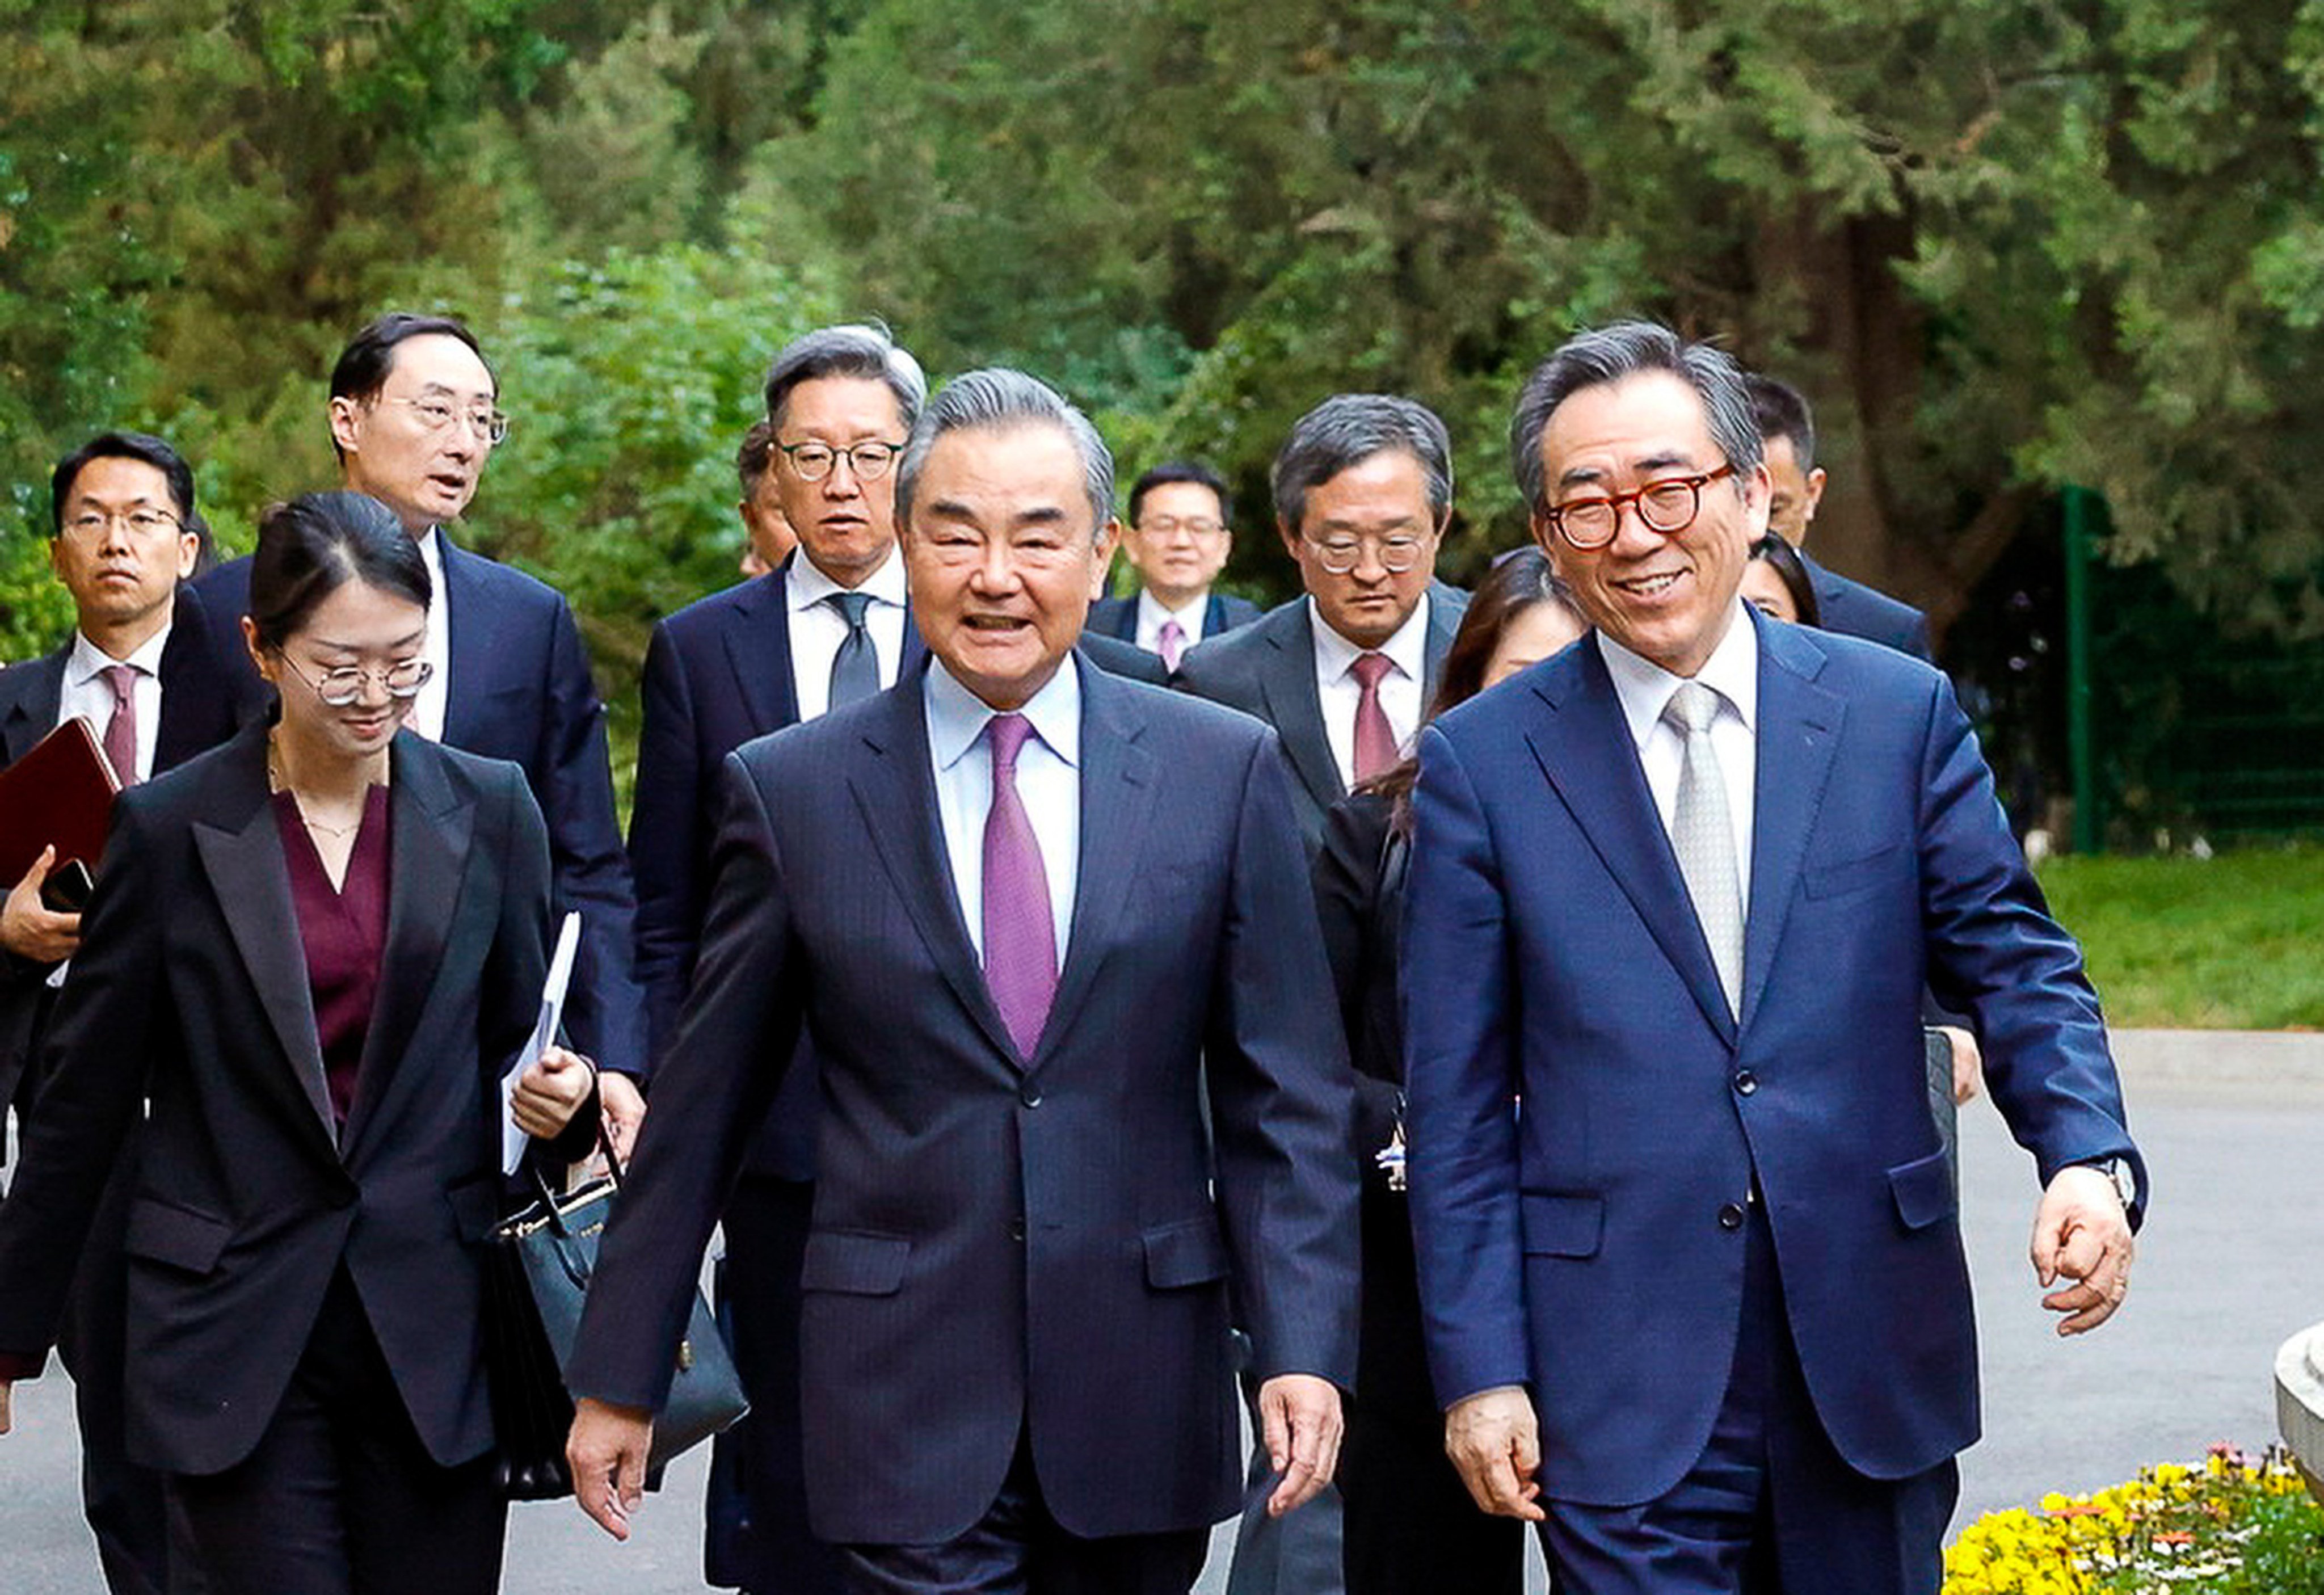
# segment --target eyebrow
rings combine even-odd
[[[361,645],[314,637],[310,641],[318,649],[346,653],[360,654],[366,651]],[[425,627],[385,645],[385,651],[392,651],[425,643],[426,632]]]
[[[1691,467],[1693,463],[1692,456],[1683,450],[1666,450],[1632,462],[1629,468],[1632,475],[1641,476],[1674,467]],[[1607,481],[1609,473],[1594,466],[1578,466],[1562,474],[1558,480],[1558,486],[1600,484]]]
[[[1425,527],[1430,523],[1420,518],[1407,514],[1388,521],[1377,523],[1360,523],[1340,518],[1326,518],[1319,530],[1327,532],[1341,531],[1360,535],[1375,524],[1383,531],[1397,531],[1409,529],[1416,525]]]
[[[497,404],[497,390],[473,392],[466,394],[444,384],[431,382],[423,384],[414,398],[424,398],[438,396],[454,400],[473,399],[489,404]]]

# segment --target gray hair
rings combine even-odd
[[[1451,508],[1453,487],[1449,434],[1443,421],[1426,407],[1408,398],[1378,394],[1338,394],[1322,402],[1297,420],[1273,464],[1271,480],[1276,512],[1285,528],[1296,535],[1302,529],[1307,493],[1342,472],[1389,449],[1410,454],[1423,466],[1433,523],[1441,526]]]
[[[1522,389],[1510,426],[1509,444],[1516,483],[1529,511],[1545,510],[1548,501],[1539,440],[1553,413],[1566,400],[1583,389],[1611,384],[1643,373],[1666,372],[1687,383],[1700,397],[1712,439],[1740,475],[1747,475],[1763,463],[1762,439],[1743,372],[1731,356],[1710,343],[1686,339],[1665,326],[1645,321],[1628,321],[1577,334],[1536,367]]]
[[[995,367],[972,372],[950,380],[919,415],[898,466],[895,488],[895,515],[898,525],[908,529],[921,473],[930,451],[939,438],[954,431],[1002,430],[1045,425],[1060,428],[1073,443],[1082,464],[1084,491],[1093,514],[1092,538],[1097,538],[1113,516],[1114,467],[1111,452],[1086,415],[1051,387],[1030,375],[1012,369]]]
[[[855,377],[884,382],[895,397],[904,428],[911,428],[927,400],[928,383],[918,361],[895,343],[886,328],[873,322],[827,327],[804,335],[780,349],[770,364],[763,385],[769,421],[779,427],[783,410],[792,391],[806,382],[832,377]]]

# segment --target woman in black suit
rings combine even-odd
[[[1409,759],[1348,796],[1330,811],[1314,875],[1318,904],[1358,1078],[1357,1138],[1367,1169],[1360,1210],[1363,1274],[1359,1371],[1339,1468],[1345,1505],[1344,1567],[1347,1595],[1522,1594],[1526,1526],[1516,1519],[1489,1517],[1475,1505],[1444,1452],[1443,1421],[1425,1360],[1413,1240],[1401,1178],[1402,1030],[1397,1002],[1397,956],[1415,766]],[[1446,656],[1431,718],[1578,639],[1587,627],[1541,551],[1528,547],[1503,558],[1476,591]]]
[[[280,505],[264,519],[254,564],[246,643],[281,698],[277,718],[118,798],[103,868],[41,1061],[46,1082],[0,1222],[0,1431],[6,1427],[6,1379],[36,1372],[50,1344],[95,1199],[147,1102],[131,1218],[127,1399],[131,1453],[166,1473],[208,1587],[217,1595],[329,1595],[417,1588],[483,1595],[497,1587],[506,1507],[494,1485],[481,1323],[484,1241],[503,1207],[501,1075],[530,1036],[545,969],[549,870],[545,827],[519,771],[400,732],[429,668],[422,657],[430,582],[418,550],[386,508],[363,495],[330,493]],[[588,1062],[552,1047],[523,1074],[512,1112],[530,1136],[585,1142],[596,1120]]]

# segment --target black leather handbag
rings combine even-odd
[[[516,1500],[551,1499],[573,1493],[564,1449],[575,1410],[562,1374],[572,1355],[600,1240],[621,1185],[617,1163],[607,1155],[608,1174],[559,1196],[535,1170],[541,1198],[498,1225],[493,1236],[486,1300],[486,1351],[497,1443],[498,1480],[504,1496]],[[656,1484],[666,1462],[742,1417],[749,1407],[726,1344],[698,1290],[686,1335],[680,1342],[667,1404],[655,1419],[648,1476]]]

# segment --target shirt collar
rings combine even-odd
[[[881,565],[857,587],[851,589],[839,585],[812,562],[802,547],[788,562],[785,585],[788,608],[794,613],[804,611],[838,594],[853,591],[862,593],[875,600],[901,607],[906,603],[906,580],[897,548],[891,543]]]
[[[934,660],[926,673],[924,694],[931,752],[938,771],[950,770],[973,744],[997,713],[955,679],[941,660]],[[1074,659],[1069,652],[1049,681],[1019,711],[1030,722],[1036,736],[1067,766],[1077,768],[1081,724],[1081,685]]]
[[[1319,680],[1334,681],[1345,676],[1361,653],[1376,651],[1385,655],[1406,676],[1417,683],[1425,678],[1427,632],[1433,595],[1425,591],[1403,624],[1378,650],[1363,650],[1331,627],[1314,606],[1313,597],[1308,597]]]
[[[1207,591],[1195,597],[1183,609],[1172,610],[1162,604],[1148,589],[1141,588],[1139,596],[1139,624],[1142,629],[1150,625],[1157,632],[1167,621],[1176,619],[1186,636],[1189,644],[1201,637],[1209,598]]]
[[[67,667],[67,679],[75,687],[86,687],[103,670],[116,664],[129,664],[145,675],[159,678],[161,659],[174,621],[167,622],[125,659],[115,660],[77,629]]]
[[[1645,745],[1683,678],[1619,644],[1600,630],[1594,633],[1636,744]],[[1743,600],[1738,595],[1726,633],[1693,678],[1712,688],[1738,715],[1747,730],[1755,729],[1758,654],[1757,631]]]

